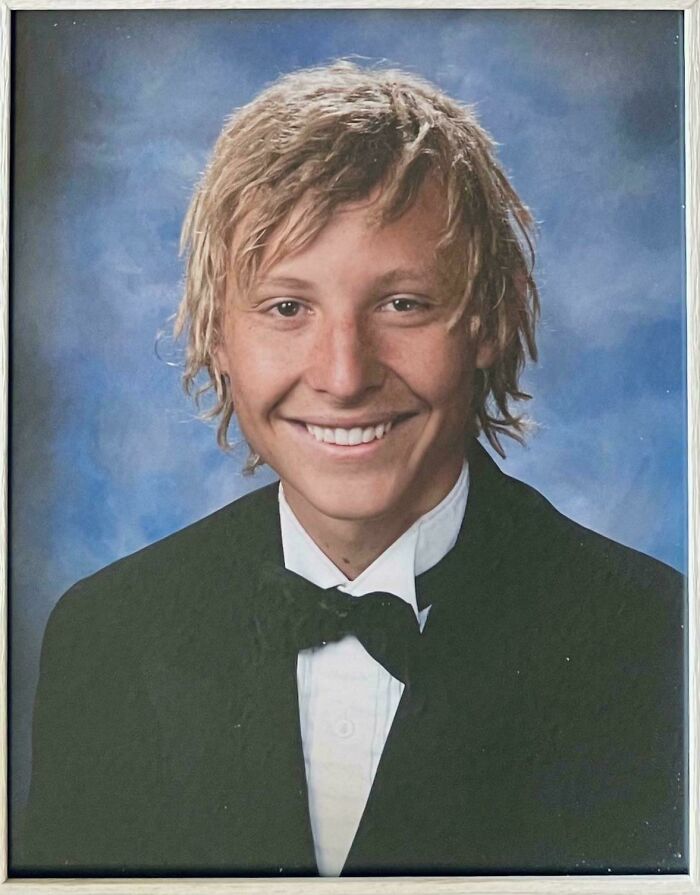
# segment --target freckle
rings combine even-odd
[[[348,558],[343,557],[342,560],[344,563],[348,564],[350,563],[350,559]]]

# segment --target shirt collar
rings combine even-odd
[[[411,606],[422,625],[427,617],[418,611],[416,599],[415,578],[435,565],[450,551],[456,542],[465,512],[469,487],[468,465],[465,460],[456,484],[438,505],[422,516],[352,582],[338,569],[316,544],[300,523],[287,503],[281,482],[279,488],[279,508],[281,533],[285,567],[324,589],[336,586],[353,597],[377,591],[387,592],[399,597]]]

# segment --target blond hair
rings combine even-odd
[[[241,290],[252,284],[272,232],[289,217],[302,198],[312,198],[285,237],[283,251],[288,254],[312,241],[339,205],[366,197],[380,186],[382,220],[396,220],[412,205],[427,177],[437,178],[445,199],[445,227],[439,250],[450,262],[450,280],[456,284],[456,318],[467,321],[474,338],[493,347],[495,360],[488,370],[477,370],[473,403],[474,425],[503,456],[500,434],[522,441],[526,421],[512,410],[511,403],[531,397],[519,388],[519,378],[528,356],[536,360],[535,328],[540,308],[534,277],[533,220],[495,158],[493,140],[477,122],[472,109],[448,97],[424,79],[393,69],[364,68],[348,61],[287,74],[227,119],[192,199],[182,228],[181,249],[186,255],[185,291],[175,322],[175,337],[187,334],[183,385],[196,401],[212,391],[215,400],[204,416],[219,419],[217,436],[220,446],[228,447],[227,432],[234,410],[229,381],[217,364],[216,349],[221,340],[227,276],[234,276]],[[201,372],[207,374],[203,385],[196,385]]]

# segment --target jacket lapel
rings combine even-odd
[[[283,564],[275,487],[254,494],[244,533],[221,526],[222,561],[203,583],[194,581],[188,605],[194,609],[176,625],[162,625],[163,630],[179,632],[149,653],[145,677],[158,718],[165,775],[172,782],[174,804],[186,806],[187,816],[181,820],[180,852],[185,866],[187,853],[207,871],[238,875],[317,874],[309,816],[304,763],[299,723],[295,646],[289,641],[287,620],[266,609],[277,602],[271,601],[258,580],[258,570],[271,560]],[[245,544],[245,569],[238,564]]]
[[[449,873],[488,865],[495,844],[502,844],[504,830],[494,831],[492,811],[483,808],[492,802],[494,777],[500,774],[502,722],[512,692],[507,686],[500,696],[496,680],[501,677],[508,639],[505,635],[504,588],[501,571],[511,536],[508,513],[504,513],[499,471],[478,445],[470,458],[470,492],[464,521],[455,547],[441,562],[416,580],[419,604],[433,606],[422,638],[420,663],[403,695],[357,835],[343,871],[344,875],[375,873]]]

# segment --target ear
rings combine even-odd
[[[223,297],[223,304],[218,307],[218,320],[216,325],[215,344],[212,349],[211,354],[219,372],[230,378],[230,365],[228,349],[228,328],[230,324],[229,311],[229,297],[227,290]]]
[[[468,318],[468,329],[470,337],[472,341],[472,346],[476,346],[475,363],[475,368],[485,370],[491,367],[497,358],[497,350],[492,340],[484,338],[480,333],[481,327],[481,322],[479,316],[475,315]]]
[[[479,343],[476,354],[475,365],[477,369],[485,370],[491,367],[495,361],[497,356],[497,350],[491,341],[486,341]]]
[[[230,376],[228,371],[229,367],[226,360],[226,353],[221,349],[215,349],[211,356],[212,364],[210,368],[210,375],[218,401],[222,401],[225,395],[228,395],[228,400],[233,408],[233,390]]]
[[[229,377],[229,372],[228,355],[223,344],[220,342],[213,351],[214,360],[219,371]]]

